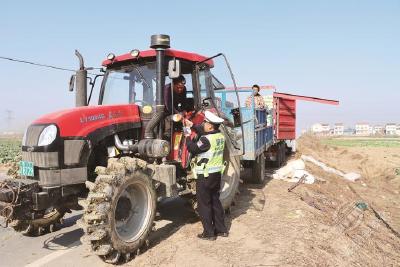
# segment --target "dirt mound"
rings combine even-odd
[[[400,246],[400,213],[398,207],[400,203],[399,199],[398,182],[393,168],[398,162],[393,165],[389,164],[388,153],[381,149],[371,148],[347,148],[327,146],[321,143],[321,138],[309,134],[301,137],[298,141],[298,152],[312,156],[330,166],[345,172],[355,171],[362,173],[362,179],[356,183],[349,182],[338,176],[324,172],[319,168],[311,164],[306,164],[307,170],[316,176],[322,177],[326,182],[307,186],[301,185],[297,190],[296,194],[309,206],[315,209],[315,220],[331,228],[321,234],[327,238],[328,242],[315,245],[331,256],[331,260],[341,256],[349,260],[348,264],[359,264],[367,266],[386,265],[398,265]],[[323,263],[310,255],[317,264]],[[338,262],[330,262],[330,264],[338,265]]]
[[[361,174],[363,179],[372,183],[376,181],[381,182],[381,180],[392,180],[396,178],[396,167],[400,166],[400,160],[396,157],[392,157],[399,154],[390,153],[389,150],[400,152],[400,148],[394,148],[358,147],[348,147],[346,148],[328,145],[321,143],[325,139],[311,134],[305,134],[299,138],[297,143],[298,157],[302,154],[306,155],[310,155],[330,166],[346,173],[349,172],[357,172]]]

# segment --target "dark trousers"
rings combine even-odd
[[[201,221],[204,229],[203,233],[209,236],[213,236],[217,233],[227,232],[224,220],[224,211],[221,203],[219,199],[220,193],[221,173],[212,173],[205,179],[203,175],[199,175],[196,184],[196,195],[198,203],[198,210]]]

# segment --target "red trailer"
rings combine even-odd
[[[267,160],[275,163],[274,165],[277,167],[281,166],[284,161],[285,163],[286,156],[289,151],[289,154],[295,144],[294,140],[296,139],[296,101],[301,100],[333,105],[339,105],[339,101],[306,96],[296,95],[278,92],[274,92],[273,95],[274,114],[273,112],[274,122],[274,144],[269,147],[266,152]],[[291,147],[288,146],[289,143]]]

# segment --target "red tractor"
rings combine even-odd
[[[151,50],[135,50],[120,56],[110,54],[104,62],[104,74],[98,75],[93,79],[89,78],[81,55],[76,52],[80,60],[80,68],[71,79],[70,90],[76,89],[76,107],[48,114],[36,120],[27,128],[22,145],[22,161],[20,165],[22,179],[8,180],[0,184],[0,213],[14,229],[30,235],[37,235],[54,230],[54,225],[60,221],[67,211],[84,208],[84,214],[78,222],[85,232],[84,239],[90,242],[92,251],[108,263],[115,263],[123,258],[128,259],[146,243],[154,221],[157,203],[163,199],[180,196],[188,198],[195,204],[195,182],[191,167],[192,157],[186,149],[181,126],[177,120],[167,120],[168,116],[179,119],[182,115],[167,114],[164,94],[167,87],[165,79],[173,79],[181,75],[186,78],[187,98],[187,110],[183,115],[196,123],[202,123],[204,110],[211,109],[227,120],[220,128],[227,139],[224,157],[226,165],[221,184],[221,201],[225,209],[229,208],[238,189],[240,170],[240,157],[243,153],[241,138],[241,124],[238,93],[230,100],[231,112],[225,115],[218,104],[220,100],[213,92],[231,85],[236,87],[228,62],[222,53],[209,58],[196,54],[170,49],[170,39],[168,35],[152,35],[151,40]],[[95,80],[104,75],[100,88],[97,105],[88,105],[92,96]],[[227,72],[219,73],[216,63],[219,59]],[[87,98],[87,83],[88,78],[92,88]]]

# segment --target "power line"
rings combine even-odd
[[[7,60],[15,62],[28,64],[36,66],[44,67],[49,68],[66,71],[73,72],[75,72],[76,71],[72,69],[68,69],[66,68],[60,67],[44,64],[33,62],[25,60],[23,60],[12,58],[0,56],[0,60],[1,59]]]

